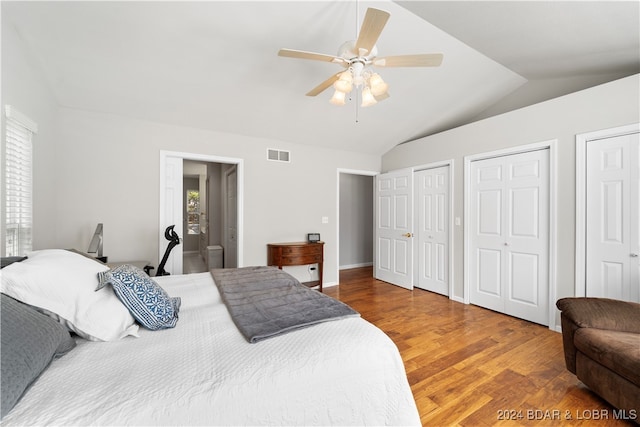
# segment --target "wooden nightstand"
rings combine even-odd
[[[314,264],[318,263],[319,280],[315,281],[305,282],[303,284],[310,287],[319,286],[320,293],[322,292],[323,278],[323,250],[324,242],[320,242],[311,243],[305,242],[271,243],[267,245],[268,249],[268,260],[267,262],[269,266],[276,266],[281,269],[284,266],[290,266]]]

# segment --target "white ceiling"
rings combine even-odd
[[[263,138],[376,154],[382,154],[397,144],[495,114],[640,72],[640,2],[537,1],[531,2],[440,1],[374,2],[333,1],[61,2],[2,2],[2,25],[14,25],[62,106]],[[342,108],[329,104],[331,89],[314,98],[303,95],[340,69],[336,64],[277,57],[280,47],[334,55],[345,40],[353,40],[367,8],[372,6],[392,13],[377,45],[380,56],[442,52],[445,58],[440,68],[398,68],[378,70],[390,87],[390,98],[372,107],[360,108],[354,100]]]

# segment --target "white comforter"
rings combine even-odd
[[[174,329],[153,332],[141,329],[139,338],[129,337],[117,342],[89,342],[79,338],[77,348],[52,364],[4,419],[1,425],[344,425],[420,425],[420,420],[399,353],[393,342],[380,330],[361,318],[351,318],[325,323],[250,345],[238,331],[228,314],[209,273],[166,277],[156,278],[170,295],[183,297],[179,322]]]

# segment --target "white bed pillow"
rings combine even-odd
[[[109,287],[94,291],[98,285],[97,273],[109,269],[109,267],[85,256],[67,250],[51,249],[31,252],[27,254],[28,258],[22,262],[12,264],[2,270],[2,277],[0,281],[0,291],[16,299],[39,309],[44,313],[56,319],[83,338],[95,341],[111,341],[120,339],[128,335],[137,336],[138,326],[129,312]]]

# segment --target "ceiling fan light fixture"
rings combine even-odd
[[[383,81],[382,77],[378,73],[373,73],[369,80],[369,84],[373,95],[375,97],[385,94],[388,90],[388,86],[389,87],[387,83]]]
[[[378,58],[378,51],[376,44],[390,16],[389,12],[369,7],[360,28],[357,40],[344,42],[340,47],[336,56],[304,51],[288,49],[279,49],[278,56],[333,63],[341,65],[344,69],[334,74],[307,93],[306,96],[316,96],[331,87],[336,89],[330,102],[336,105],[345,105],[346,95],[351,93],[354,89],[361,92],[362,107],[374,105],[378,102],[389,98],[388,84],[372,69],[376,67],[436,67],[441,65],[443,56],[439,53],[400,55]]]
[[[361,106],[364,107],[375,105],[377,102],[369,87],[365,87],[362,91],[362,102]]]
[[[336,90],[345,93],[351,92],[353,85],[353,77],[350,71],[346,71],[341,73],[338,79],[333,85]]]
[[[345,105],[345,99],[346,95],[345,92],[339,91],[341,90],[336,90],[330,100],[330,103],[336,105],[340,106]]]

